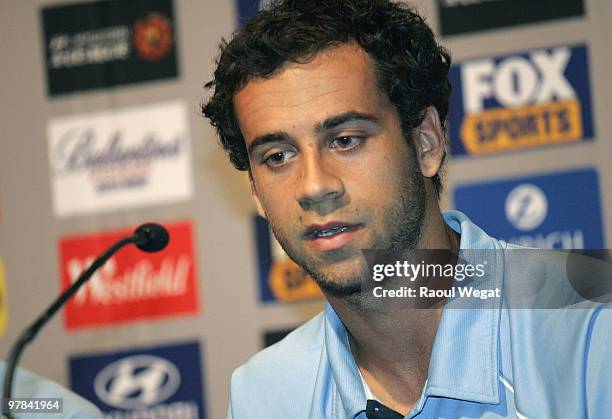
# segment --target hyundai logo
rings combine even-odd
[[[176,366],[167,360],[156,356],[148,355],[136,355],[121,359],[107,366],[99,372],[94,381],[94,389],[98,397],[107,404],[117,408],[129,410],[141,409],[161,403],[174,395],[180,385],[181,379],[179,371]]]

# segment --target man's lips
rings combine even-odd
[[[355,224],[342,222],[331,222],[324,224],[311,224],[307,229],[304,234],[304,238],[308,240],[314,240],[320,238],[326,238],[331,237],[337,234],[356,229],[361,226],[359,224]]]
[[[312,244],[318,251],[326,251],[338,249],[353,240],[354,235],[356,231],[364,226],[361,224],[355,224],[340,222],[332,222],[324,224],[314,224],[310,225],[304,234],[304,238]]]

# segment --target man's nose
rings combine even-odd
[[[295,191],[295,198],[304,210],[312,210],[322,215],[324,215],[336,209],[340,205],[345,192],[344,188],[344,184],[339,174],[331,162],[325,162],[319,153],[313,153],[302,160],[298,180]]]

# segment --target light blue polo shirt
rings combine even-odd
[[[103,416],[99,409],[90,402],[78,395],[56,383],[41,377],[23,368],[18,368],[15,374],[13,387],[13,398],[37,398],[41,399],[52,398],[61,398],[63,401],[63,412],[55,414],[47,413],[15,413],[13,414],[16,419],[41,419],[45,418],[66,419],[102,419]],[[6,363],[0,359],[0,377],[4,378]],[[2,383],[0,383],[0,392],[2,389]]]
[[[444,308],[436,334],[426,382],[420,397],[405,418],[612,418],[612,311],[610,305],[589,305],[584,308],[542,309],[508,309],[500,299],[476,300],[477,308]],[[331,306],[326,304],[324,311],[278,343],[260,352],[235,371],[232,377],[228,418],[240,419],[257,418],[275,419],[322,418],[328,419],[365,418],[366,396],[359,372],[349,347],[346,328]],[[489,237],[460,212],[452,211],[444,214],[445,222],[461,235],[460,249],[499,250],[498,272],[489,279],[505,287],[507,264],[504,254],[507,244]],[[556,261],[548,261],[548,273],[558,265]]]

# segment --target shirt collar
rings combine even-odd
[[[421,409],[427,396],[436,396],[483,403],[499,403],[498,383],[498,365],[499,299],[480,300],[475,298],[473,307],[450,308],[446,307],[442,314],[434,342],[427,381],[420,400],[416,402],[409,416]],[[366,396],[361,381],[359,371],[349,347],[346,328],[330,304],[325,303],[325,347],[335,383],[344,410],[351,418],[365,408]],[[459,211],[450,211],[443,214],[444,219],[448,226],[461,235],[460,249],[491,250],[501,249],[499,242],[489,236]],[[500,286],[502,267],[501,252],[494,252],[497,258],[495,271],[484,279]]]

